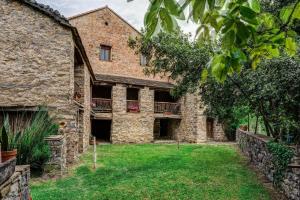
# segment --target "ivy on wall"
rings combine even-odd
[[[274,166],[275,171],[273,177],[274,177],[273,181],[274,185],[279,186],[283,179],[285,170],[287,169],[288,165],[293,157],[294,156],[294,152],[287,146],[281,143],[278,143],[273,141],[269,141],[267,144],[267,147],[268,149],[272,155],[272,162]]]

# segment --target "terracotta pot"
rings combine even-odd
[[[17,153],[17,149],[15,149],[11,151],[1,151],[2,162],[4,162],[11,159],[16,157]]]

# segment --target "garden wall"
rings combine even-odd
[[[29,200],[30,198],[29,183],[30,173],[30,169],[29,165],[24,165],[22,166],[16,166],[16,168],[14,174],[6,181],[1,185],[0,186],[0,199],[3,200]]]
[[[239,146],[242,151],[250,160],[250,162],[254,164],[270,181],[273,181],[273,176],[275,171],[274,166],[272,162],[272,154],[268,150],[266,145],[270,138],[265,136],[255,135],[251,133],[240,130],[237,130],[236,139]],[[283,180],[280,185],[280,189],[288,198],[292,200],[300,200],[300,165],[293,164],[295,165],[289,165],[285,172]]]

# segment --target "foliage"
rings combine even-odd
[[[15,149],[16,149],[18,140],[20,136],[20,133],[13,134],[10,130],[9,118],[7,115],[4,120],[3,126],[2,126],[0,130],[1,134],[0,142],[1,146],[1,151],[11,151]]]
[[[164,145],[150,144],[134,145],[97,145],[97,169],[93,171],[93,152],[89,151],[83,156],[81,156],[81,165],[75,169],[71,175],[58,180],[54,180],[32,183],[30,190],[33,199],[44,200],[69,199],[76,200],[87,199],[108,199],[112,200],[127,199],[133,200],[148,199],[154,200],[169,199],[184,199],[197,200],[201,199],[210,200],[228,200],[241,199],[245,200],[256,199],[264,200],[271,199],[267,191],[259,181],[253,172],[247,168],[242,157],[237,153],[235,148],[231,146],[213,145],[195,145],[185,144],[181,145],[179,151],[176,145]]]
[[[17,164],[30,164],[31,168],[36,170],[40,170],[44,168],[45,163],[49,160],[51,151],[47,143],[44,138],[48,136],[57,134],[58,130],[58,125],[54,123],[52,118],[47,114],[49,113],[42,108],[37,112],[35,113],[31,122],[22,132],[17,147],[18,151],[17,158]]]
[[[2,146],[2,150],[11,150],[16,149],[18,150],[17,157],[17,164],[20,165],[30,164],[31,168],[35,170],[42,170],[46,162],[49,160],[51,151],[47,142],[43,139],[48,136],[57,134],[58,130],[58,126],[54,123],[52,118],[48,114],[48,113],[44,108],[40,108],[34,115],[30,122],[25,127],[18,127],[18,130],[22,130],[15,133],[12,130],[10,126],[8,116],[5,117],[4,124],[2,128],[2,141],[1,139]],[[8,138],[5,141],[3,138],[3,136]],[[23,125],[17,124],[17,126],[21,126]],[[6,144],[8,140],[8,147]],[[25,120],[24,118],[20,121]]]
[[[191,20],[200,26],[196,32],[198,39],[206,42],[210,41],[214,44],[218,42],[221,45],[214,49],[214,54],[211,60],[209,69],[218,80],[223,82],[227,77],[227,75],[231,75],[235,72],[239,73],[244,64],[249,63],[254,70],[262,60],[267,59],[275,58],[280,55],[282,50],[292,57],[296,55],[297,49],[297,45],[296,40],[297,34],[293,29],[295,21],[300,20],[300,0],[292,1],[289,5],[282,3],[278,5],[287,5],[280,9],[279,14],[274,13],[274,9],[271,13],[266,10],[261,9],[260,0],[185,0],[181,1],[171,0],[152,0],[144,19],[147,37],[154,35],[161,30],[168,32],[177,32],[179,28],[176,20]],[[273,7],[277,12],[278,7]]]
[[[268,149],[272,154],[272,162],[274,165],[275,171],[273,177],[274,175],[274,179],[273,181],[275,185],[279,186],[283,179],[285,170],[287,169],[288,165],[293,157],[294,156],[294,152],[287,146],[283,144],[271,141],[267,143],[267,147]]]
[[[166,75],[177,81],[176,86],[172,92],[174,96],[180,96],[188,92],[200,92],[203,101],[205,105],[207,115],[216,118],[225,125],[226,132],[230,138],[233,138],[235,129],[239,126],[241,118],[245,118],[249,114],[254,115],[258,118],[261,118],[265,125],[267,134],[279,139],[285,140],[286,134],[292,135],[294,140],[300,142],[300,127],[299,123],[300,101],[300,70],[299,59],[295,58],[283,57],[269,60],[265,60],[259,64],[259,68],[254,71],[248,67],[244,67],[239,74],[234,73],[221,83],[216,81],[210,73],[205,73],[205,67],[209,62],[209,58],[212,53],[213,48],[198,41],[194,42],[189,40],[189,36],[181,33],[172,34],[164,33],[160,33],[152,38],[143,37],[139,39],[131,39],[128,44],[138,52],[146,55],[149,63],[144,69],[147,74],[156,74],[164,76]],[[205,77],[206,81],[202,81]]]
[[[148,75],[152,75],[167,76],[172,79],[177,81],[177,87],[173,91],[174,96],[179,96],[184,93],[194,91],[198,89],[199,76],[209,61],[210,53],[212,52],[212,48],[208,45],[198,42],[190,42],[190,36],[180,32],[176,34],[160,33],[152,38],[143,37],[141,38],[131,38],[129,41],[129,46],[137,51],[135,53],[141,53],[147,57],[148,65],[144,68],[144,72]]]

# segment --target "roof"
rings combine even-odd
[[[127,84],[141,86],[146,86],[156,88],[172,89],[174,86],[174,84],[166,82],[156,81],[142,79],[138,79],[129,77],[125,77],[112,75],[96,74],[96,81],[98,82],[117,83]]]
[[[93,81],[94,79],[95,81],[95,76],[86,53],[80,37],[76,27],[72,26],[69,22],[67,18],[60,14],[59,11],[52,9],[50,6],[39,3],[38,3],[34,0],[18,0],[18,2],[22,3],[44,14],[58,22],[60,24],[66,27],[71,29],[74,39],[75,42],[90,72]]]
[[[80,17],[96,12],[102,10],[107,9],[119,18],[133,29],[138,33],[140,34],[142,33],[138,30],[126,20],[110,8],[106,5],[106,6],[91,10],[81,13],[78,14],[67,18],[70,20]]]

